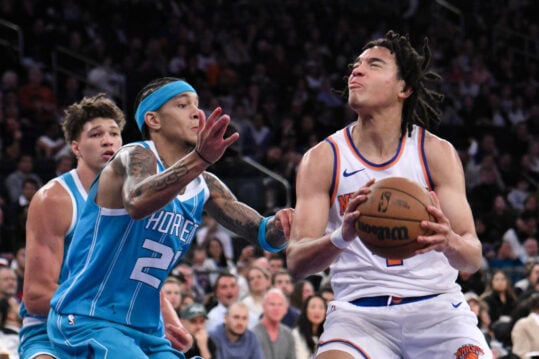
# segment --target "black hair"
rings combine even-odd
[[[157,90],[171,82],[180,81],[181,79],[173,77],[164,77],[153,80],[144,87],[137,95],[135,100],[134,113],[136,113],[139,105],[144,99]],[[142,136],[144,140],[150,139],[149,132],[147,126],[143,125],[141,129]]]
[[[411,45],[408,35],[403,36],[391,30],[386,33],[385,37],[375,40],[369,42],[363,47],[363,51],[376,46],[387,48],[391,53],[395,55],[399,79],[405,80],[405,90],[411,89],[412,93],[404,102],[401,127],[401,134],[411,133],[413,124],[417,124],[427,129],[438,125],[441,121],[441,112],[438,106],[443,98],[442,94],[433,90],[428,87],[429,83],[440,80],[440,76],[429,69],[431,60],[431,52],[429,47],[428,38],[424,38],[423,46],[422,50],[423,54],[419,54]]]

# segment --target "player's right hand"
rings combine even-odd
[[[230,117],[227,115],[222,115],[222,109],[218,106],[210,115],[207,120],[203,111],[199,109],[199,129],[197,138],[196,151],[208,162],[214,163],[221,158],[227,148],[235,142],[239,137],[239,133],[236,132],[225,139],[225,133],[230,123]]]

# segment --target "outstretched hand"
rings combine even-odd
[[[231,121],[229,115],[222,115],[222,109],[218,106],[210,115],[207,120],[203,111],[199,109],[199,128],[196,147],[196,150],[205,161],[209,163],[214,163],[220,159],[227,148],[235,142],[239,137],[239,133],[234,133],[225,139],[224,135]]]

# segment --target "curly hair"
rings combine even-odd
[[[419,54],[411,45],[408,35],[403,36],[391,30],[386,33],[385,37],[368,42],[362,49],[364,51],[370,48],[378,46],[387,48],[391,53],[395,55],[398,71],[397,75],[400,80],[404,80],[406,85],[405,90],[412,89],[412,94],[404,101],[401,128],[401,133],[411,133],[413,124],[417,124],[427,129],[438,125],[441,121],[441,112],[439,108],[439,104],[443,99],[443,95],[429,88],[428,85],[441,79],[439,75],[429,69],[431,61],[431,53],[428,38],[424,38],[422,54]]]
[[[98,117],[112,119],[115,121],[121,130],[125,127],[125,117],[121,109],[116,105],[114,101],[106,97],[105,93],[100,93],[92,97],[85,97],[80,101],[69,106],[65,111],[65,118],[62,127],[65,139],[68,144],[75,140],[79,140],[83,128],[86,123]]]

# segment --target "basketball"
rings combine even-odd
[[[367,248],[375,254],[388,259],[405,259],[413,256],[416,250],[424,247],[426,245],[417,242],[417,236],[431,234],[420,227],[421,220],[436,221],[427,211],[427,206],[433,203],[428,191],[415,182],[406,178],[396,177],[389,177],[375,182],[371,187],[371,192],[367,196],[367,200],[359,205],[360,216],[356,222],[356,230],[359,237]]]

